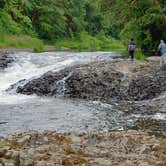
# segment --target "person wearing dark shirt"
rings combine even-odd
[[[134,60],[134,54],[136,46],[136,45],[133,38],[132,38],[129,43],[128,46],[129,56],[132,61]]]

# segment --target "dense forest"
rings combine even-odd
[[[60,45],[67,46],[69,45],[74,48],[94,48],[91,50],[107,49],[116,47],[120,49],[122,48],[121,44],[127,44],[128,40],[132,37],[136,40],[138,46],[143,49],[146,50],[154,49],[161,38],[166,38],[166,0],[95,0],[97,1],[91,0],[0,0],[0,45],[11,45],[16,46],[10,41],[14,39],[18,41],[22,38],[29,40],[32,39],[41,44],[44,40],[44,42],[53,44],[57,46]]]

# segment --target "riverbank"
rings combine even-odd
[[[47,123],[51,123],[54,130],[41,133],[37,131],[22,132],[0,138],[0,161],[1,165],[25,166],[30,165],[34,166],[51,165],[64,165],[68,166],[77,165],[127,165],[165,166],[166,142],[165,122],[166,100],[165,90],[166,80],[166,71],[160,69],[159,62],[160,57],[155,57],[151,58],[146,61],[136,61],[132,62],[128,60],[114,59],[114,54],[108,53],[99,54],[95,53],[76,55],[66,53],[57,55],[48,53],[47,55],[41,54],[38,56],[20,54],[16,57],[20,60],[14,65],[19,66],[18,70],[24,70],[20,77],[13,80],[14,84],[9,90],[9,94],[13,87],[17,92],[29,95],[36,94],[41,97],[43,105],[32,97],[33,103],[20,103],[12,105],[2,105],[1,109],[5,112],[12,113],[12,117],[18,124],[20,131],[23,131],[20,124],[23,124],[26,130],[32,124],[33,128],[33,121],[37,121],[40,129],[43,120],[38,114],[42,111],[41,107],[47,111],[43,118],[48,120],[45,124],[44,129],[48,129]],[[121,131],[109,131],[109,129],[105,132],[84,132],[75,133],[69,132],[65,134],[59,134],[53,131],[62,127],[71,127],[75,131],[72,124],[78,126],[89,120],[93,123],[101,122],[100,131],[108,124],[106,123],[118,125],[119,121],[115,121],[117,117],[110,113],[114,111],[123,113],[123,118],[128,116],[132,119],[126,119],[132,121],[132,126],[122,126]],[[101,104],[105,109],[92,110],[90,114],[83,114],[88,107],[81,108],[77,99],[92,100],[98,108]],[[37,69],[54,65],[54,66],[43,71],[36,75],[31,75],[30,80],[21,80],[27,71],[27,65],[23,65],[28,62],[28,67],[33,67],[33,71],[27,72],[31,74]],[[60,100],[55,103],[55,100],[50,103],[43,103],[45,99],[51,99],[58,96],[73,99],[77,106],[66,104],[64,99],[59,106]],[[11,120],[2,114],[2,130],[12,125]],[[10,76],[10,70],[6,75],[8,80],[19,73],[15,72]],[[70,123],[69,119],[73,118],[74,116],[76,122],[79,118],[80,123]],[[66,123],[61,123],[61,119],[54,114],[59,114]],[[31,111],[35,117],[38,116],[37,120],[30,117]],[[89,131],[88,123],[85,123],[85,131]],[[103,120],[95,122],[102,117],[110,120],[108,121]],[[63,105],[68,111],[61,115],[63,111]],[[16,131],[16,128],[11,128],[12,132]],[[75,108],[81,112],[73,111]],[[63,58],[57,62],[57,58]],[[134,116],[139,117],[135,121]],[[51,115],[46,117],[46,113]],[[105,56],[105,60],[101,59]],[[13,112],[17,112],[16,116]],[[23,119],[26,115],[27,119]],[[132,128],[136,130],[128,130]],[[36,64],[36,69],[33,64]],[[82,119],[83,115],[85,119]]]
[[[9,136],[6,138],[0,138],[0,164],[6,166],[10,165],[15,166],[25,166],[29,165],[36,166],[55,166],[53,165],[62,166],[60,165],[69,166],[79,165],[92,166],[100,165],[109,166],[126,166],[133,165],[137,166],[141,165],[152,166],[165,166],[166,162],[166,139],[160,139],[143,132],[139,132],[132,130],[127,131],[112,132],[92,133],[83,133],[78,135],[73,133],[65,134],[58,134],[55,132],[48,132],[41,133],[34,131],[29,132],[25,133],[18,133],[14,135]]]

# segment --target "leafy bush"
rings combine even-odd
[[[143,61],[146,59],[146,55],[141,51],[136,51],[135,54],[135,59]]]
[[[6,34],[8,31],[8,33],[19,34],[21,33],[21,29],[20,25],[15,22],[9,14],[2,10],[0,10],[0,28],[4,28],[2,29],[5,30]]]
[[[102,42],[98,39],[95,37],[91,36],[86,32],[82,32],[79,37],[79,41],[80,41],[78,49],[80,51],[85,51],[83,50],[90,51],[95,51],[100,50],[101,47],[100,46]]]

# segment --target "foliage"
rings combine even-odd
[[[114,51],[125,50],[125,48],[123,44],[119,41],[112,38],[108,38],[103,35],[104,34],[99,34],[96,36],[92,36],[90,35],[86,32],[82,32],[78,37],[71,39],[65,39],[57,40],[55,44],[55,47],[58,48],[64,47],[67,48],[77,51],[91,51],[104,50],[102,51],[110,50]]]
[[[5,0],[0,0],[0,9],[3,9],[5,5]]]
[[[166,1],[152,0],[127,0],[126,2],[119,0],[111,0],[113,1],[105,0],[99,0],[101,4],[101,11],[102,11],[104,15],[108,17],[110,21],[111,33],[114,37],[119,38],[121,38],[126,45],[127,45],[127,43],[130,38],[134,38],[137,42],[137,46],[138,46],[145,50],[148,50],[156,48],[156,46],[161,38],[162,38],[166,39],[166,9],[165,7]]]
[[[100,49],[105,50],[109,49],[113,50],[118,49],[124,49],[122,44],[127,45],[130,38],[135,38],[138,47],[140,47],[145,50],[156,48],[158,41],[162,38],[166,39],[166,1],[160,0],[128,0],[124,1],[120,0],[80,0],[82,1],[74,0],[0,0],[0,23],[1,43],[4,34],[20,35],[24,36],[26,35],[53,43],[54,43],[58,46],[60,44],[72,47],[72,48],[80,50],[98,50]],[[122,42],[118,41],[122,39]]]
[[[4,35],[3,38],[0,38],[0,46],[3,47],[8,47],[23,48],[30,48],[34,50],[32,51],[39,52],[43,50],[43,42],[40,40],[39,39],[28,36],[22,35],[17,36],[13,35]]]
[[[135,58],[135,59],[143,61],[146,59],[146,55],[141,51],[136,51],[134,56]]]

